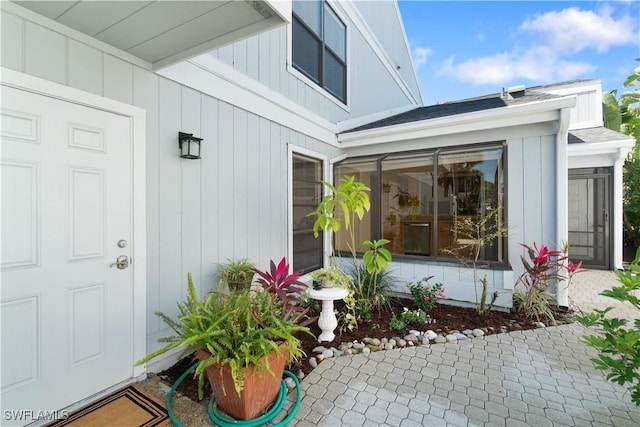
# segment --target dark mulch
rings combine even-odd
[[[535,328],[535,324],[517,313],[493,311],[484,316],[478,315],[474,309],[441,304],[437,304],[430,312],[432,323],[428,325],[408,325],[406,330],[415,329],[422,331],[429,329],[439,332],[462,331],[466,329],[484,328],[487,335],[500,332],[502,326],[506,327],[508,331],[531,329]],[[395,302],[391,310],[384,310],[379,313],[373,312],[371,321],[359,324],[359,327],[351,331],[336,331],[336,339],[331,343],[324,342],[320,344],[326,347],[337,346],[343,342],[361,341],[366,337],[383,339],[399,336],[401,332],[389,328],[389,321],[394,314],[399,315],[405,306],[410,309],[415,309],[412,300],[401,300]],[[309,356],[313,355],[312,349],[319,345],[316,338],[321,333],[316,322],[310,329],[314,336],[301,333],[299,337],[307,357],[287,368],[293,372],[301,371],[308,374],[312,369],[307,361]],[[188,356],[160,374],[161,379],[168,385],[173,385],[180,375],[193,364],[192,357]],[[197,401],[197,382],[192,375],[188,375],[178,388],[178,392],[192,399]],[[565,323],[570,313],[555,313],[557,323]],[[204,397],[210,396],[210,388],[205,380]],[[340,310],[340,305],[336,303],[336,308]]]

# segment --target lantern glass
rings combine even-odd
[[[190,159],[201,159],[201,144],[202,138],[195,137],[191,134],[180,132],[179,135],[179,145],[181,153],[180,157]]]

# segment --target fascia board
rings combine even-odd
[[[292,18],[292,0],[263,0],[263,2],[267,4],[269,8],[276,13],[283,19],[288,23],[290,23]]]
[[[462,114],[392,126],[338,135],[338,140],[343,148],[355,147],[365,145],[377,144],[457,133],[478,131],[494,128],[529,124],[555,120],[559,119],[559,109],[574,107],[576,100],[574,96],[550,100],[538,101],[520,105],[509,106],[502,108]]]
[[[576,156],[600,155],[607,154],[619,154],[621,149],[627,153],[635,146],[635,140],[631,138],[628,139],[593,143],[577,143],[568,145],[568,153],[569,157]]]
[[[375,35],[358,10],[352,3],[352,1],[343,1],[329,0],[329,3],[334,7],[340,6],[344,10],[346,14],[353,22],[363,38],[372,49],[390,75],[394,80],[410,102],[414,105],[422,105],[422,99],[416,99],[408,86],[396,71],[394,65]],[[421,93],[417,94],[421,97]],[[408,45],[406,50],[409,50]]]

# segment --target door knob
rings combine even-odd
[[[115,266],[119,269],[126,269],[129,265],[129,261],[128,256],[124,255],[121,255],[116,258],[116,262],[111,264],[109,267],[112,268]]]

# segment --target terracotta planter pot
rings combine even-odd
[[[259,369],[252,365],[245,368],[244,373],[244,387],[240,395],[236,392],[231,372],[231,367],[227,364],[214,364],[206,369],[206,373],[219,409],[233,418],[241,420],[253,419],[260,415],[274,403],[279,391],[284,368],[287,358],[287,352],[281,349],[280,355],[275,351],[264,357],[268,358],[270,370],[273,374],[264,369]],[[196,352],[196,359],[203,360],[209,358],[210,354],[203,350]]]

